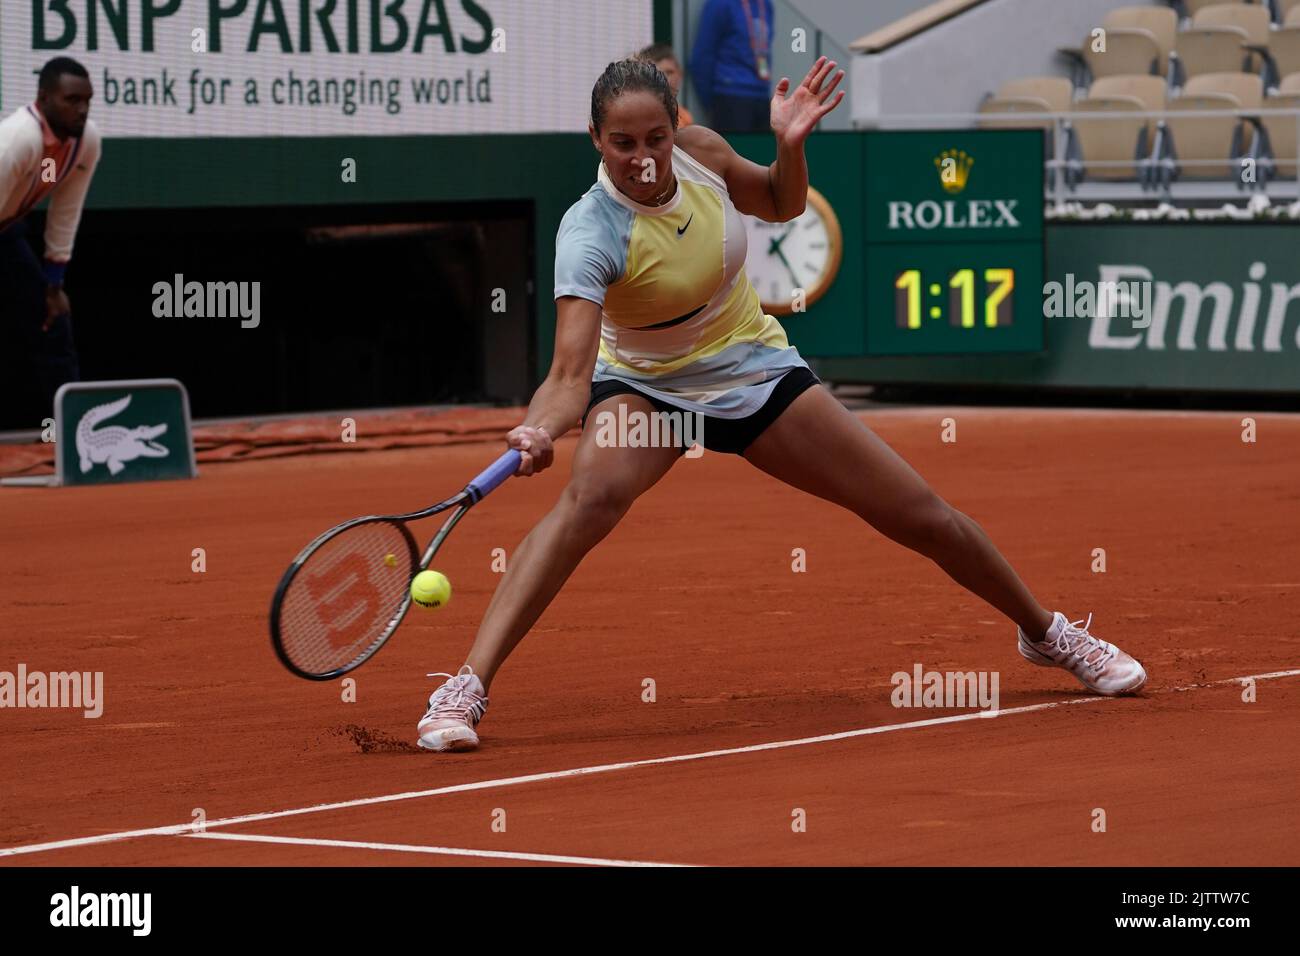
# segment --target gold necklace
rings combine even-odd
[[[649,205],[658,206],[665,204],[670,193],[675,185],[675,178],[670,176],[669,184],[662,193],[657,196]]]
[[[669,184],[662,193],[657,196],[651,201],[644,205],[655,206],[660,206],[665,204],[670,192],[676,184],[675,177],[670,175]],[[606,176],[613,182],[613,177],[609,175],[609,170],[602,155],[601,165],[604,167]]]

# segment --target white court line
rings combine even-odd
[[[1119,698],[1092,696],[991,711],[983,711],[860,729],[824,735],[688,754],[646,759],[452,785],[438,788],[321,804],[300,808],[251,814],[207,821],[206,829],[343,809],[568,778],[649,766],[782,749],[898,731],[1041,711],[1070,705],[1113,701]],[[0,858],[111,842],[147,836],[189,835],[195,833],[193,821],[180,824],[125,831],[0,849]],[[1170,689],[1158,693],[1180,692],[1230,684],[1300,675],[1299,669],[1231,678]]]
[[[666,863],[516,852],[481,850],[415,845],[367,842],[314,838],[307,838],[244,834],[214,833],[193,833],[188,838],[297,845],[348,848],[513,860],[547,863],[618,867],[675,867],[694,866],[690,864]]]

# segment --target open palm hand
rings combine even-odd
[[[837,64],[821,56],[787,99],[786,95],[790,88],[790,79],[784,76],[778,84],[771,103],[770,116],[772,130],[780,143],[795,146],[802,144],[821,119],[839,105],[845,94],[842,89],[831,99],[832,93],[845,75],[842,69],[831,78]]]

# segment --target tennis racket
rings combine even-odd
[[[454,496],[421,511],[399,515],[358,517],[320,534],[297,555],[280,581],[271,603],[270,624],[273,647],[281,663],[293,674],[309,680],[331,680],[356,669],[376,653],[395,632],[411,604],[410,583],[415,575],[428,567],[439,547],[466,512],[518,470],[521,453],[511,448]],[[407,524],[454,509],[422,555]]]

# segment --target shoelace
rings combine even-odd
[[[1054,643],[1054,647],[1061,652],[1076,657],[1084,664],[1096,672],[1100,672],[1116,654],[1116,648],[1100,640],[1088,633],[1092,615],[1089,614],[1086,622],[1068,622]],[[1096,660],[1088,660],[1091,654],[1100,652]]]
[[[484,698],[468,690],[468,681],[472,675],[453,675],[439,672],[425,675],[429,677],[445,677],[449,680],[431,696],[425,718],[451,718],[478,722],[485,712]]]

